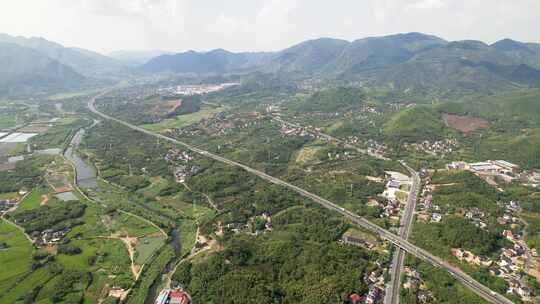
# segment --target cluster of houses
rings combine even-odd
[[[411,184],[411,181],[409,177],[399,172],[387,171],[386,174],[386,186],[382,196],[386,198],[387,200],[386,204],[383,208],[383,212],[380,217],[395,217],[396,220],[401,208],[401,203],[405,203],[406,198],[408,193],[408,188]]]
[[[174,167],[174,169],[173,174],[177,183],[184,183],[190,178],[195,175],[199,173],[201,169],[200,167],[195,165],[191,166],[187,165],[179,165]]]
[[[433,300],[433,296],[431,292],[427,288],[423,281],[419,272],[412,268],[408,267],[404,267],[404,281],[403,286],[405,289],[418,290],[416,294],[417,294],[418,303],[428,303]]]
[[[507,239],[513,242],[513,246],[509,248],[503,248],[498,260],[496,261],[496,265],[489,270],[491,274],[502,278],[507,282],[509,287],[507,293],[511,294],[512,293],[520,297],[523,301],[530,302],[533,298],[531,291],[527,286],[527,284],[521,273],[524,266],[528,261],[529,257],[527,253],[528,249],[525,243],[517,238],[510,230],[504,230],[503,234]]]
[[[1,200],[0,201],[0,217],[2,216],[10,210],[17,206],[18,202],[18,200],[14,199],[3,199]]]
[[[526,186],[530,186],[531,187],[536,188],[540,187],[540,170],[531,170],[533,171],[524,172],[522,173],[522,177]]]
[[[343,235],[341,239],[338,242],[342,244],[359,247],[369,250],[372,250],[375,246],[376,245],[367,240],[360,238],[347,235]]]
[[[531,292],[527,285],[525,280],[522,276],[522,270],[526,270],[538,256],[536,250],[531,250],[523,239],[511,230],[507,229],[502,232],[502,236],[509,240],[513,245],[509,248],[503,248],[495,267],[490,269],[490,273],[506,280],[509,286],[507,292],[517,295],[524,301],[532,301],[533,297]],[[521,210],[519,202],[515,201],[511,201],[502,204],[505,209],[504,215],[496,220],[501,224],[509,225],[513,229],[519,229],[520,219],[514,216]]]
[[[171,289],[163,289],[158,296],[155,301],[155,304],[189,304],[190,302],[190,298],[188,294],[181,288],[175,288]]]
[[[379,143],[376,140],[370,139],[367,142],[367,149],[369,154],[375,155],[384,156],[383,157],[387,155],[391,152],[391,150],[387,145]]]
[[[297,136],[301,137],[310,138],[312,139],[316,137],[313,133],[307,130],[307,128],[298,126],[293,126],[289,124],[282,124],[280,129],[280,133],[284,136]]]
[[[458,259],[460,261],[479,266],[484,266],[488,267],[492,265],[493,261],[484,256],[475,255],[475,254],[469,251],[465,250],[461,248],[452,248],[451,251],[452,255]]]
[[[208,118],[201,119],[200,121],[181,128],[175,128],[171,130],[168,134],[174,137],[197,136],[204,134],[224,135],[234,126],[232,123],[225,121],[225,117],[226,117],[224,112],[219,112]]]
[[[515,201],[511,201],[506,203],[501,202],[497,203],[502,207],[503,207],[505,211],[503,215],[501,217],[497,218],[497,222],[502,225],[511,225],[512,230],[513,229],[518,228],[521,221],[518,217],[514,215],[519,212],[521,209],[519,202]]]
[[[433,193],[434,187],[429,184],[429,179],[426,179],[426,184],[422,190],[421,195],[419,202],[417,206],[417,219],[420,221],[427,222],[429,221],[437,223],[442,221],[443,215],[440,211],[440,206],[433,203]]]
[[[221,236],[223,234],[223,230],[227,230],[237,234],[244,232],[257,236],[264,234],[264,233],[272,231],[273,228],[271,215],[265,212],[258,216],[250,218],[246,224],[242,223],[235,222],[224,225],[221,223],[218,224],[219,228],[216,234]]]
[[[173,170],[173,174],[177,183],[184,183],[191,177],[195,175],[201,171],[200,167],[195,165],[189,165],[188,163],[192,161],[194,158],[191,153],[184,150],[174,149],[170,149],[164,157],[166,161],[174,165]],[[179,162],[185,164],[178,164]]]
[[[67,228],[59,230],[48,229],[41,231],[35,231],[30,234],[30,238],[32,239],[33,244],[37,247],[58,243],[70,230]]]
[[[239,83],[222,83],[220,84],[211,84],[189,85],[180,85],[173,87],[160,88],[159,91],[162,92],[167,92],[171,93],[184,95],[188,96],[208,94],[208,93],[217,92],[225,89],[231,87],[239,85]]]
[[[349,299],[350,303],[354,304],[358,304],[362,303],[371,304],[378,303],[382,296],[384,288],[384,272],[381,270],[376,270],[364,276],[364,282],[369,286],[368,291],[365,295],[361,296],[355,292],[349,295]]]
[[[465,217],[472,221],[473,224],[478,227],[483,229],[487,227],[487,225],[484,220],[486,216],[485,212],[484,212],[478,208],[475,207],[470,209],[465,213]]]
[[[193,160],[193,156],[188,152],[184,150],[174,149],[170,149],[167,153],[164,158],[166,161],[171,162],[184,162],[186,163],[192,160]]]
[[[404,144],[404,148],[412,148],[418,151],[433,155],[439,157],[443,157],[454,152],[459,148],[459,142],[455,139],[447,139],[443,141],[434,141],[434,142],[426,140],[419,143],[408,143]]]
[[[374,270],[364,275],[363,281],[368,287],[368,291],[362,296],[357,293],[352,293],[349,297],[350,303],[372,303],[370,304],[378,303],[382,297],[385,286],[385,274],[387,273],[387,269],[377,262],[378,267]],[[372,250],[375,248],[375,244],[368,240],[362,238],[344,234],[338,242],[343,245],[354,246],[368,250]]]
[[[383,207],[383,211],[381,215],[380,216],[384,218],[385,217],[396,217],[396,220],[399,213],[401,207],[399,202],[396,198],[392,198],[387,200],[387,204]]]

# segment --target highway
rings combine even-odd
[[[417,172],[402,161],[401,164],[411,173],[412,183],[407,200],[403,215],[402,214],[398,235],[403,239],[407,240],[409,236],[414,216],[414,212],[416,205],[421,180]],[[400,299],[401,273],[403,272],[406,253],[403,249],[396,247],[390,268],[390,281],[386,288],[384,303],[387,304],[398,304]]]
[[[193,146],[175,139],[159,134],[152,132],[102,113],[95,108],[95,99],[107,93],[105,92],[89,100],[87,105],[90,111],[103,118],[109,120],[114,121],[127,127],[145,134],[159,138],[184,147],[198,154],[226,164],[240,168],[272,183],[286,187],[330,210],[336,211],[353,223],[377,234],[382,238],[392,243],[399,248],[427,262],[436,267],[445,269],[457,280],[477,294],[486,300],[492,303],[511,304],[512,302],[501,295],[484,286],[462,271],[439,258],[407,241],[407,240],[384,229],[362,217],[355,214],[325,199],[289,183],[247,166]]]

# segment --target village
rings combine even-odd
[[[156,91],[160,94],[178,94],[187,96],[200,95],[216,92],[223,90],[227,88],[240,85],[240,83],[230,82],[232,83],[211,84],[189,85],[180,85],[169,87],[161,87]]]
[[[459,261],[471,265],[488,269],[491,275],[504,279],[508,285],[507,293],[517,295],[523,302],[532,302],[534,297],[523,274],[532,270],[532,265],[536,265],[540,262],[536,249],[530,249],[523,239],[523,231],[527,225],[518,217],[521,211],[520,202],[511,200],[506,202],[501,201],[497,203],[499,208],[504,211],[501,216],[496,218],[497,223],[506,227],[501,233],[501,237],[509,241],[511,246],[502,248],[496,259],[491,259],[485,256],[477,255],[470,251],[462,248],[451,248],[451,254]],[[441,186],[446,186],[432,184],[430,178],[428,177],[423,188],[416,212],[416,221],[438,223],[446,216],[457,215],[469,220],[472,224],[481,229],[487,229],[490,219],[490,214],[480,208],[472,207],[461,209],[448,209],[448,206],[440,206],[434,199],[433,193]],[[497,183],[507,183],[518,180],[520,174],[519,166],[503,160],[489,160],[482,162],[468,163],[460,161],[448,164],[446,168],[449,172],[458,171],[468,171],[482,179],[499,191],[503,191]]]
[[[459,142],[455,139],[447,139],[443,141],[433,141],[425,140],[419,143],[405,143],[404,146],[406,148],[411,148],[417,151],[422,152],[438,157],[444,157],[457,151],[459,147]]]

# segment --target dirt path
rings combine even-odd
[[[214,210],[218,212],[220,211],[215,203],[211,198],[209,195],[205,194],[203,194],[207,199],[209,204],[211,205]]]
[[[123,242],[125,246],[128,251],[131,262],[131,266],[130,266],[133,276],[134,274],[135,280],[138,280],[140,274],[141,266],[136,264],[135,263],[135,247],[138,241],[137,238],[127,236],[125,237],[119,237],[119,239]]]
[[[111,236],[99,236],[95,238],[103,239],[120,240],[124,245],[128,252],[131,264],[130,268],[132,273],[135,278],[135,281],[137,281],[142,270],[142,266],[135,263],[135,248],[138,241],[137,237],[133,237],[125,236],[124,237],[114,234],[109,235]]]

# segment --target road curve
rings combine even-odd
[[[452,276],[474,292],[486,300],[492,303],[503,304],[513,304],[510,300],[484,286],[462,271],[423,249],[416,246],[406,240],[351,212],[325,199],[289,183],[247,166],[193,146],[175,139],[159,134],[144,129],[100,112],[95,107],[95,99],[109,92],[105,92],[89,100],[87,105],[90,111],[103,118],[109,120],[114,121],[136,131],[165,140],[184,147],[198,154],[226,164],[240,168],[272,183],[286,187],[330,210],[336,211],[354,223],[377,234],[382,238],[387,240],[396,246],[436,267],[446,269]]]

